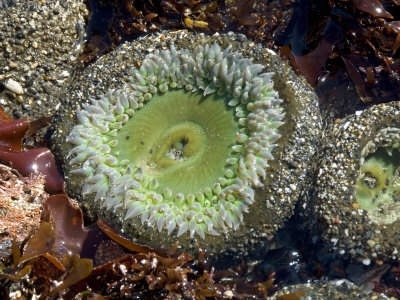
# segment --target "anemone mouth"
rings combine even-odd
[[[192,52],[186,49],[177,50],[173,48],[156,52],[145,57],[139,69],[134,69],[129,83],[121,90],[112,90],[98,100],[92,99],[92,105],[84,104],[77,114],[79,124],[73,128],[66,141],[76,146],[68,153],[72,158],[69,163],[78,167],[70,172],[84,176],[85,180],[82,190],[82,195],[95,193],[95,201],[101,201],[108,210],[122,205],[126,209],[125,220],[140,217],[141,221],[160,230],[166,229],[169,234],[176,231],[177,237],[189,231],[191,238],[196,234],[203,238],[205,234],[218,235],[230,228],[237,229],[250,205],[254,202],[254,188],[263,187],[269,160],[273,159],[272,152],[279,137],[278,128],[282,123],[284,115],[271,80],[273,73],[262,73],[263,66],[257,64],[235,52],[231,52],[229,47],[222,51],[217,43],[211,46],[199,46]]]
[[[395,128],[391,128],[384,130],[378,134],[378,140],[381,135],[386,135],[386,141],[378,146],[371,142],[366,145],[363,151],[363,157],[361,160],[360,175],[357,180],[355,197],[360,207],[368,212],[369,217],[374,223],[381,224],[390,224],[399,219],[400,215],[400,167],[399,134],[400,130]]]

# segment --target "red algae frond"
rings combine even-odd
[[[38,175],[42,175],[45,181],[44,184],[46,191],[53,194],[61,193],[65,193],[64,186],[64,181],[62,176],[57,168],[55,160],[53,155],[49,149],[45,147],[27,150],[23,150],[23,142],[26,137],[34,133],[43,127],[47,125],[48,118],[42,118],[32,122],[25,118],[14,120],[1,109],[0,112],[0,161],[13,167],[19,171],[23,176]]]

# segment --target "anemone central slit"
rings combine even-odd
[[[388,147],[379,147],[375,152],[368,155],[365,159],[360,169],[361,174],[357,182],[356,199],[361,208],[368,211],[373,220],[378,223],[390,223],[397,219],[399,212],[397,212],[400,204],[400,153],[397,148]]]
[[[207,134],[201,126],[191,121],[183,121],[169,128],[161,134],[160,138],[155,141],[155,145],[152,147],[156,149],[153,156],[152,161],[157,162],[155,167],[161,171],[169,166],[171,166],[199,158],[204,152],[207,146]]]
[[[164,94],[157,94],[130,118],[126,124],[120,129],[117,137],[118,145],[113,151],[118,151],[119,161],[128,160],[132,164],[143,169],[145,175],[158,180],[158,186],[156,191],[161,193],[165,188],[169,188],[173,193],[194,194],[201,191],[217,182],[219,178],[224,177],[226,168],[226,160],[233,156],[232,147],[236,142],[236,134],[239,128],[233,109],[226,105],[227,101],[224,96],[213,95],[205,96],[199,93],[190,93],[180,89],[168,91]]]
[[[183,160],[183,154],[185,147],[188,143],[188,139],[184,138],[181,138],[180,140],[171,145],[169,150],[165,155],[165,157],[169,158],[176,161],[181,160]]]

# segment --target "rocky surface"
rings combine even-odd
[[[74,0],[60,1],[27,1],[17,0],[7,1],[0,2],[0,55],[0,105],[15,118],[28,116],[32,118],[53,114],[63,100],[60,97],[62,88],[69,82],[74,72],[76,59],[81,50],[85,31],[85,23],[88,16],[88,11],[83,1]]]

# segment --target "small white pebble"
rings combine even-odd
[[[12,79],[10,79],[6,82],[5,87],[5,88],[18,95],[22,95],[24,93],[21,85],[16,81]]]
[[[370,265],[371,261],[370,259],[364,259],[363,258],[362,263],[367,266]]]
[[[234,295],[232,291],[233,290],[228,290],[224,292],[224,298],[232,299]]]
[[[70,75],[70,73],[69,72],[64,70],[65,71],[61,72],[61,76],[64,77],[69,77]]]

